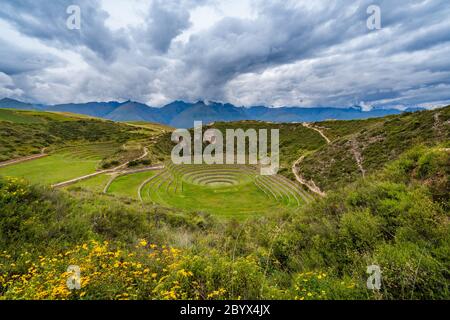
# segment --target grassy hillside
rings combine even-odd
[[[269,142],[268,147],[270,152],[270,129],[280,129],[280,169],[279,173],[288,177],[294,179],[291,170],[292,163],[306,152],[315,150],[326,144],[326,141],[321,137],[319,133],[309,128],[304,127],[302,124],[279,124],[257,121],[240,121],[238,122],[217,122],[212,125],[204,125],[203,131],[213,128],[220,130],[225,137],[225,133],[226,129],[241,129],[245,131],[249,129],[256,129],[254,130],[264,129],[268,129]],[[157,143],[159,152],[163,154],[170,154],[170,153],[175,144],[170,141],[171,134],[169,133],[160,137]],[[191,129],[191,134],[193,137],[193,132]]]
[[[26,111],[19,112],[14,110],[6,109],[0,109],[0,121],[5,121],[15,123],[42,123],[46,121],[42,118],[38,117],[33,117],[31,112],[24,112]]]
[[[290,169],[293,162],[301,156],[304,152],[314,150],[326,144],[325,143],[324,139],[315,131],[305,127],[300,124],[278,124],[255,121],[243,121],[239,122],[227,123],[222,122],[216,123],[211,127],[218,129],[225,134],[225,129],[242,129],[245,131],[248,129],[254,129],[258,131],[260,129],[267,129],[268,131],[272,129],[278,129],[280,137],[280,174],[291,175]],[[268,148],[270,149],[270,137]]]
[[[129,122],[124,122],[126,123],[134,126],[141,127],[152,130],[156,132],[172,131],[175,129],[171,127],[163,124],[155,123],[140,121],[127,121]]]
[[[87,116],[83,115],[61,112],[45,112],[30,110],[0,109],[0,121],[7,121],[15,123],[45,123],[57,121],[75,121],[85,119],[94,119],[99,121],[103,121],[101,119]]]
[[[137,126],[118,123],[65,113],[8,110],[4,109],[0,111],[0,162],[34,154],[40,153],[44,147],[50,152],[57,151],[68,146],[98,143],[109,143],[116,146],[116,151],[123,154],[105,160],[104,165],[108,162],[120,162],[131,158],[137,153],[142,154],[143,146],[152,144],[152,140],[155,136],[165,131],[158,125]],[[132,141],[139,144],[139,146],[133,145]],[[136,148],[141,151],[133,152]],[[119,145],[126,145],[121,149]]]
[[[449,215],[443,205],[449,201],[448,184],[448,169],[449,153],[443,149],[422,147],[411,150],[377,174],[304,207],[299,211],[257,218],[245,223],[216,221],[208,216],[131,202],[127,204],[110,196],[95,195],[79,190],[70,195],[38,187],[31,187],[16,180],[0,180],[0,265],[0,299],[252,299],[449,299]],[[366,289],[366,267],[372,263],[379,264],[383,273],[383,289],[376,293]],[[65,285],[65,270],[69,264],[79,265],[84,273],[81,291],[69,291]]]
[[[449,299],[450,260],[450,198],[449,107],[442,109],[379,119],[346,122],[328,121],[306,127],[301,124],[270,124],[261,122],[215,123],[215,128],[280,128],[282,174],[293,179],[290,166],[303,154],[307,157],[299,163],[300,173],[327,191],[325,198],[313,197],[284,177],[276,176],[263,179],[254,173],[255,168],[238,166],[176,166],[166,162],[166,167],[157,171],[118,174],[104,194],[104,188],[112,177],[111,173],[102,174],[60,190],[51,189],[46,185],[121,163],[141,154],[145,145],[151,153],[144,160],[161,162],[168,158],[172,147],[169,129],[142,123],[129,124],[36,113],[4,111],[0,127],[0,147],[11,158],[47,147],[50,155],[44,158],[1,168],[0,176],[0,299],[357,299]],[[378,264],[382,272],[382,291],[373,291],[366,289],[367,265]],[[79,265],[83,271],[81,291],[69,291],[66,285],[68,265]],[[329,145],[317,130],[321,130],[331,141]],[[144,165],[138,162],[128,169]]]
[[[379,123],[384,122],[388,117],[383,118],[375,118],[363,120],[334,121],[327,121],[319,122],[315,123],[315,127],[320,128],[329,139],[333,141],[342,137],[356,133],[362,130],[375,125]]]
[[[325,134],[329,134],[333,140],[331,144],[325,145],[316,151],[309,154],[300,165],[300,171],[307,180],[312,179],[322,190],[332,190],[355,180],[363,175],[367,175],[380,169],[388,162],[396,159],[400,154],[417,145],[426,145],[431,146],[441,142],[447,145],[450,140],[450,106],[438,110],[404,114],[375,120],[342,122],[327,122],[315,124],[316,126],[324,129]]]
[[[449,140],[450,136],[449,120],[450,106],[437,110],[403,114],[374,119],[343,121],[328,121],[315,123],[307,127],[301,124],[277,124],[257,121],[217,122],[210,126],[204,126],[204,130],[211,128],[217,128],[224,133],[226,129],[280,129],[280,155],[281,167],[279,173],[295,181],[295,177],[291,169],[293,163],[302,156],[306,158],[299,164],[300,174],[307,180],[311,180],[321,189],[327,191],[345,185],[382,168],[385,163],[396,159],[399,155],[418,144],[433,145]],[[170,140],[170,134],[162,135],[157,144],[158,152],[164,154],[169,154],[174,145]],[[328,144],[315,128],[319,130],[332,142]]]

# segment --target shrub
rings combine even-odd
[[[449,295],[449,280],[444,275],[449,272],[442,263],[434,258],[427,250],[413,243],[399,243],[390,245],[386,244],[379,247],[376,251],[374,255],[373,261],[380,266],[382,273],[382,290],[383,298],[388,299],[448,299]]]

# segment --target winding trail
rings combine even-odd
[[[144,154],[139,157],[135,159],[129,161],[117,167],[111,169],[109,170],[116,171],[120,170],[120,169],[128,166],[128,164],[134,161],[138,161],[144,158],[148,155],[149,152],[147,147],[144,147]]]
[[[99,171],[86,175],[79,177],[66,181],[55,184],[50,187],[54,188],[58,188],[65,187],[67,186],[78,182],[84,180],[103,174],[108,173],[119,173],[124,172],[120,169],[126,168],[131,161],[136,161],[140,160],[144,158],[148,155],[148,148],[144,146],[144,153],[140,157],[136,158],[114,168]],[[151,167],[145,168],[149,170],[147,171],[154,170],[158,170],[156,169],[160,167],[158,166],[153,166],[155,167]],[[139,170],[141,169],[137,169],[135,170]]]
[[[326,196],[326,193],[321,190],[312,180],[308,181],[302,177],[297,166],[304,160],[305,156],[301,156],[293,165],[292,168],[292,172],[293,172],[295,176],[297,181],[303,185],[304,185],[311,191],[317,194],[322,197]]]
[[[366,172],[363,166],[363,158],[358,146],[357,141],[354,139],[352,139],[351,142],[351,151],[353,155],[357,165],[364,179]]]
[[[324,134],[322,130],[318,128],[313,126],[309,123],[305,123],[307,122],[301,124],[305,127],[316,131],[326,140],[327,144],[330,144],[331,142],[331,140]]]
[[[297,181],[301,184],[306,186],[309,190],[318,195],[322,197],[326,196],[326,193],[319,188],[315,183],[313,180],[308,181],[301,176],[299,166],[304,159],[305,157],[303,154],[292,166],[292,171],[295,176]],[[317,131],[324,139],[327,143],[327,144],[331,144],[331,140],[324,134],[322,130],[318,128],[313,126],[309,123],[302,123],[303,126],[310,129]]]
[[[101,170],[103,171],[98,171],[94,173],[87,175],[83,176],[70,180],[55,184],[50,187],[54,188],[59,188],[63,187],[76,183],[80,181],[85,180],[98,175],[106,173],[113,172],[112,170]]]

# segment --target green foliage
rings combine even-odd
[[[39,112],[12,111],[8,110],[0,110],[0,161],[3,161],[41,152],[42,148],[52,146],[56,148],[67,145],[106,142],[122,144],[130,140],[149,140],[152,133],[148,130],[136,131],[135,127],[124,124],[114,123],[114,122],[67,115]],[[13,120],[11,116],[6,118],[5,113],[10,113],[16,117]],[[16,120],[17,117],[26,119],[23,121]]]
[[[379,217],[371,215],[369,210],[367,210],[354,212],[350,211],[344,213],[341,218],[339,232],[338,236],[341,240],[342,246],[349,250],[354,251],[365,252],[372,249],[376,243],[382,236],[382,219]]]
[[[344,122],[342,128],[333,122],[322,123],[334,137],[331,145],[326,147],[318,132],[295,124],[283,126],[286,132],[283,149],[293,159],[304,152],[312,152],[305,163],[305,170],[316,179],[316,166],[324,167],[322,183],[333,187],[326,197],[297,208],[270,207],[260,200],[258,204],[273,212],[244,220],[218,219],[201,211],[204,201],[223,200],[216,206],[229,207],[231,198],[202,194],[200,190],[186,188],[187,203],[177,206],[161,191],[159,204],[142,203],[133,198],[138,184],[153,172],[120,177],[107,195],[101,193],[110,176],[103,175],[84,181],[61,192],[13,179],[0,179],[0,299],[322,299],[449,299],[450,259],[449,190],[449,161],[447,124],[449,108],[439,110],[353,123]],[[126,141],[124,149],[138,154],[139,148],[129,143],[131,137],[140,143],[134,132],[122,127],[111,129],[108,122],[95,133],[87,133],[94,125],[89,120],[72,119],[71,123],[35,124],[0,122],[10,141],[16,129],[18,136],[29,125],[29,134],[37,133],[33,146],[44,136],[50,145],[56,143],[59,137],[73,137],[66,130],[75,130],[84,141],[109,133],[115,137],[107,142],[121,144],[119,130]],[[70,292],[65,285],[67,266],[72,264],[82,266],[82,290]],[[382,272],[382,288],[379,292],[366,289],[367,265],[378,264]],[[367,171],[365,179],[358,178],[358,167],[350,161],[352,140],[358,141]],[[77,154],[76,159],[102,158],[91,150],[86,154],[77,148],[78,152],[61,153],[61,157]],[[240,208],[246,200],[242,193],[252,190],[238,190],[234,196]],[[339,159],[342,163],[333,167],[326,167],[327,159]],[[98,150],[111,163],[115,157]],[[165,145],[151,147],[152,151],[172,145],[170,141]],[[311,170],[311,159],[321,160]]]
[[[89,228],[79,217],[74,217],[69,213],[74,209],[69,199],[53,191],[34,187],[30,188],[16,179],[0,180],[0,247],[4,250],[10,250],[17,253],[26,250],[38,252],[47,247],[63,247],[68,243],[86,240],[93,235],[88,232]]]
[[[411,151],[377,175],[330,194],[324,199],[311,203],[298,212],[284,212],[243,222],[233,221],[219,223],[204,215],[121,201],[106,195],[93,195],[78,188],[70,192],[77,198],[38,187],[29,187],[16,180],[0,180],[0,250],[15,253],[8,261],[0,262],[7,266],[2,275],[4,286],[0,290],[6,298],[60,298],[117,299],[122,298],[151,299],[221,299],[225,298],[266,299],[448,299],[450,238],[448,214],[433,195],[434,187],[428,187],[422,181],[432,179],[444,169],[434,168],[440,165],[444,149],[424,149]],[[121,269],[125,261],[136,272],[121,279],[108,280],[107,276],[118,262],[108,259],[94,245],[92,253],[75,254],[70,262],[57,257],[74,246],[79,246],[92,239],[109,242],[126,253],[117,268]],[[96,272],[95,280],[83,287],[84,294],[67,292],[61,285],[67,263],[84,265],[90,278]],[[133,246],[143,238],[159,246],[168,245],[177,249],[177,259],[159,260],[138,258],[141,249]],[[374,292],[365,289],[367,265],[378,264],[382,272],[382,291]],[[37,267],[36,276],[28,273],[30,261],[38,261],[38,254],[51,262],[44,267]],[[48,278],[57,279],[52,288],[42,287],[43,281]],[[396,175],[394,168],[406,168],[412,175]],[[416,174],[426,162],[428,174]],[[20,279],[26,279],[33,285],[25,288]],[[147,268],[147,275],[133,278]],[[151,273],[157,273],[157,284],[152,279]],[[90,255],[99,255],[98,260],[92,259]]]
[[[450,173],[450,155],[447,148],[440,146],[432,148],[427,148],[423,146],[418,146],[410,150],[396,162],[388,165],[385,171],[385,175],[386,179],[393,180],[404,183],[414,183],[425,184],[431,193],[434,201],[441,203],[445,210],[450,211],[450,183],[449,179]]]
[[[149,159],[145,159],[143,160],[135,160],[131,161],[128,163],[128,167],[132,168],[135,167],[142,165],[143,166],[150,166],[152,163],[153,162]]]
[[[382,169],[385,164],[397,159],[401,154],[418,145],[432,146],[439,143],[444,143],[450,141],[450,129],[448,123],[450,116],[450,107],[440,109],[413,113],[409,113],[372,120],[367,120],[360,122],[326,122],[321,125],[330,127],[324,131],[329,131],[338,138],[330,144],[321,148],[307,156],[301,165],[301,173],[307,180],[311,179],[323,190],[333,190],[356,180],[363,175],[356,159],[361,158],[361,165],[366,175]],[[344,129],[349,126],[354,126],[354,131]],[[340,125],[345,128],[340,130],[334,130]],[[340,133],[345,135],[340,137]],[[422,170],[426,170],[425,166]]]
[[[450,294],[449,289],[448,266],[445,265],[438,259],[426,248],[422,248],[417,244],[409,242],[401,242],[396,244],[379,246],[375,252],[373,258],[375,263],[382,266],[382,272],[383,288],[382,293],[385,299],[448,299]]]
[[[103,170],[104,169],[108,169],[119,166],[120,162],[117,160],[113,160],[111,161],[107,161],[103,162],[101,166]]]

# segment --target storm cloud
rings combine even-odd
[[[158,106],[173,100],[210,100],[231,102],[238,105],[299,106],[346,106],[358,104],[367,109],[374,107],[421,105],[430,106],[450,103],[450,3],[446,0],[369,1],[365,0],[310,1],[214,0],[154,0],[114,1],[60,0],[3,0],[0,9],[0,95],[39,103],[56,103],[130,99]],[[69,30],[66,26],[68,5],[78,5],[81,10],[81,30]],[[381,10],[381,30],[368,30],[366,23],[368,18],[367,7],[377,4]]]

